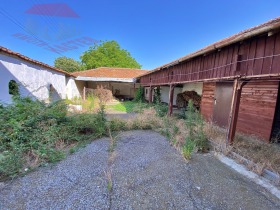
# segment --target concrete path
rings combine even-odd
[[[265,190],[246,178],[233,171],[210,154],[198,154],[194,156],[191,162],[187,163],[175,149],[170,146],[166,138],[153,131],[130,131],[120,134],[113,152],[109,150],[110,140],[106,138],[99,139],[52,167],[45,167],[13,181],[0,184],[0,209],[280,209],[280,201]]]

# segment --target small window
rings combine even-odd
[[[15,80],[10,80],[9,85],[8,83],[9,87],[9,94],[15,96],[19,95],[19,86]]]
[[[146,91],[145,89],[146,92],[146,96],[148,93],[148,89],[146,87]]]

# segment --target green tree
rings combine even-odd
[[[63,70],[69,72],[73,72],[82,70],[82,68],[81,63],[71,58],[70,58],[63,56],[64,57],[59,57],[55,59],[54,64],[55,67]]]
[[[107,41],[105,42],[101,42],[97,43],[93,46],[92,46],[80,56],[82,63],[82,65],[84,65],[86,69],[91,69],[101,67],[113,67],[134,68],[141,68],[141,66],[130,54],[127,50],[121,48],[119,44],[115,41]]]

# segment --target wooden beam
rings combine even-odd
[[[175,86],[172,84],[170,84],[169,95],[168,111],[168,115],[171,116],[173,112],[173,102],[174,88]]]
[[[242,90],[242,88],[245,83],[243,82],[241,82],[237,79],[235,79],[234,82],[234,89],[232,99],[230,114],[229,119],[229,123],[227,135],[227,139],[226,144],[231,144],[233,143],[236,131],[236,127],[238,118],[239,108],[241,96]]]
[[[150,85],[149,92],[149,103],[152,103],[153,89],[152,85],[151,87]]]
[[[83,99],[85,102],[86,96],[86,87],[84,85],[83,92]]]

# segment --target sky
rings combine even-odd
[[[0,14],[1,28],[0,45],[34,59],[53,66],[56,58],[62,56],[70,57],[79,60],[82,53],[87,50],[94,43],[99,41],[116,40],[122,48],[128,50],[135,59],[142,65],[142,69],[150,70],[169,62],[236,33],[280,16],[280,0],[215,0],[209,1],[195,0],[143,0],[139,1],[127,0],[66,0],[0,0]]]

